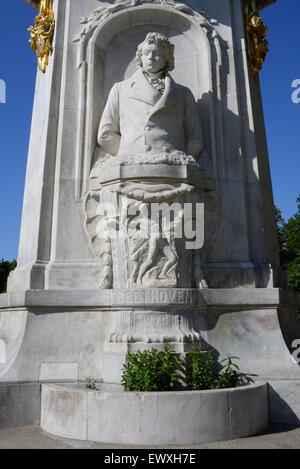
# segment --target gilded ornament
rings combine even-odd
[[[255,79],[259,79],[259,73],[261,70],[269,50],[269,44],[266,38],[268,32],[268,28],[264,23],[257,9],[255,1],[251,0],[246,3],[246,25],[248,52],[250,63],[251,72]]]
[[[45,74],[49,61],[49,57],[53,51],[53,45],[52,47],[54,33],[55,29],[55,21],[53,9],[53,0],[41,0],[38,6],[39,10],[39,14],[35,17],[35,25],[29,28],[30,36],[31,34],[30,43],[33,51],[37,53],[39,69]]]

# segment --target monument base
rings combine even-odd
[[[266,430],[268,426],[268,401],[266,384],[255,384],[234,389],[203,391],[194,391],[138,393],[99,391],[87,391],[77,387],[50,385],[42,385],[41,427],[44,430],[62,437],[112,444],[133,445],[146,445],[166,447],[170,445],[190,445],[250,436]]]
[[[296,316],[298,297],[289,292],[278,289],[242,289],[209,290],[167,289],[146,290],[58,291],[30,291],[0,295],[1,352],[0,375],[2,401],[12,408],[5,413],[14,423],[22,422],[22,408],[14,406],[14,398],[9,399],[9,386],[18,385],[17,394],[19,400],[23,390],[26,396],[29,383],[73,383],[84,382],[85,378],[90,377],[98,381],[121,382],[116,376],[108,380],[108,365],[104,355],[115,346],[115,358],[120,366],[124,362],[126,350],[152,346],[137,335],[132,342],[112,342],[121,315],[133,318],[135,311],[172,317],[177,317],[180,311],[185,311],[185,317],[189,319],[189,329],[200,341],[204,350],[213,350],[217,357],[237,356],[241,371],[256,381],[262,380],[269,383],[270,418],[273,423],[298,424],[300,420],[300,368],[292,354],[296,350],[294,340],[300,338],[300,326]],[[177,344],[183,350],[187,335],[179,333]],[[7,426],[7,417],[2,423],[0,414],[0,426]],[[14,412],[21,415],[13,416]]]

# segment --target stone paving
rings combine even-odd
[[[114,445],[105,445],[97,443],[72,440],[56,437],[46,433],[38,427],[25,427],[27,428],[7,429],[0,429],[0,449],[109,449],[130,449],[135,447],[125,447]],[[289,427],[283,428],[278,428],[274,427],[266,434],[249,438],[220,442],[203,444],[196,446],[190,446],[184,447],[186,449],[300,449],[300,428],[293,428]],[[184,448],[177,446],[176,448]]]

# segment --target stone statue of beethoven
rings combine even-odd
[[[101,156],[95,163],[90,176],[92,190],[87,199],[87,228],[91,236],[91,242],[103,265],[103,276],[100,283],[100,288],[141,287],[190,287],[192,275],[198,288],[206,288],[206,283],[202,271],[199,253],[195,254],[188,250],[182,248],[182,242],[176,234],[177,227],[182,226],[184,211],[180,209],[172,221],[168,213],[163,213],[158,222],[152,212],[151,203],[173,204],[176,199],[182,208],[183,201],[196,188],[185,180],[157,180],[159,165],[154,180],[139,173],[141,180],[136,180],[136,167],[133,180],[127,179],[117,183],[110,180],[99,186],[98,177],[102,178],[103,167],[110,168],[112,157],[116,157],[114,163],[121,164],[167,163],[172,166],[193,164],[197,165],[196,158],[204,152],[204,146],[198,106],[191,91],[187,87],[177,84],[168,73],[174,68],[174,47],[166,37],[156,32],[150,32],[138,47],[136,55],[138,71],[130,78],[114,85],[110,93],[102,116],[98,133],[98,140]],[[113,212],[118,220],[118,227],[123,229],[122,234],[127,233],[127,243],[114,242],[115,236],[111,231]],[[109,219],[98,210],[101,205],[110,202],[117,205],[109,208]],[[98,243],[99,226],[102,237]],[[115,198],[115,193],[119,194],[119,198]]]
[[[114,85],[108,98],[102,117],[98,134],[98,143],[104,152],[115,156],[128,157],[135,155],[144,155],[149,156],[179,152],[196,157],[202,153],[204,147],[200,120],[197,105],[191,91],[187,88],[176,83],[171,77],[168,72],[174,68],[174,47],[166,37],[156,32],[148,33],[143,43],[139,45],[136,55],[138,71],[130,78]]]

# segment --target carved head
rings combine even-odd
[[[141,43],[138,47],[136,55],[137,61],[137,68],[143,68],[147,72],[155,74],[161,71],[170,71],[174,69],[174,47],[168,39],[164,36],[156,32],[148,33],[143,43]]]

